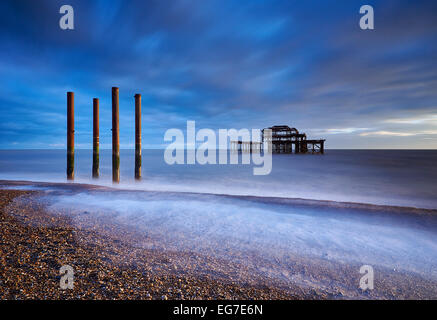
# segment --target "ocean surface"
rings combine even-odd
[[[100,150],[100,180],[91,180],[92,150],[76,150],[75,159],[75,182],[96,184],[126,189],[223,194],[230,195],[245,195],[265,197],[301,198],[316,200],[326,200],[437,209],[437,150],[327,150],[325,155],[316,155],[274,154],[271,174],[265,176],[253,175],[253,165],[198,165],[169,165],[164,162],[164,150],[143,150],[142,163],[142,172],[143,178],[141,182],[134,181],[134,150],[121,150],[121,182],[118,186],[111,183],[111,150]],[[0,179],[54,182],[66,182],[66,152],[62,150],[0,150]]]
[[[273,155],[273,165],[271,174],[264,176],[253,175],[253,165],[167,165],[163,158],[163,150],[143,150],[143,179],[139,182],[134,181],[134,150],[121,150],[121,183],[113,185],[111,181],[111,150],[101,151],[101,179],[91,180],[92,151],[88,150],[76,150],[76,178],[74,183],[51,185],[42,182],[66,182],[66,156],[64,151],[24,150],[19,151],[0,151],[0,180],[23,180],[36,182],[28,185],[12,185],[5,183],[2,187],[21,189],[37,189],[43,192],[42,199],[54,213],[66,212],[80,225],[84,216],[107,220],[120,225],[134,228],[141,234],[145,234],[158,241],[142,243],[143,247],[194,252],[243,263],[265,274],[284,278],[288,281],[315,284],[314,276],[297,272],[289,264],[297,258],[323,261],[339,265],[346,264],[351,266],[370,265],[394,272],[402,271],[416,274],[424,279],[437,280],[437,211],[427,209],[437,209],[437,151],[328,150],[325,155]],[[84,188],[76,183],[98,184],[116,188]],[[319,285],[330,286],[331,279],[319,280]],[[357,290],[355,281],[349,290]],[[343,202],[353,202],[362,204],[348,204]]]

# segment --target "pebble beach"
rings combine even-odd
[[[86,211],[79,211],[80,218],[73,223],[71,214],[48,210],[41,191],[17,190],[6,188],[0,191],[0,223],[2,232],[0,238],[0,299],[42,299],[46,300],[69,299],[112,299],[157,300],[236,299],[240,300],[303,299],[432,299],[437,297],[437,282],[413,274],[378,267],[376,279],[377,287],[371,291],[363,291],[358,286],[360,275],[357,271],[360,265],[333,262],[326,259],[310,258],[288,254],[286,260],[286,270],[268,273],[264,270],[276,270],[283,261],[263,260],[261,256],[247,254],[244,259],[252,261],[246,264],[234,259],[222,259],[216,256],[183,250],[175,250],[171,248],[146,247],[137,243],[152,243],[158,241],[146,233],[140,234],[129,228],[100,220]],[[60,267],[70,265],[74,271],[74,289],[60,289]],[[14,188],[21,183],[9,183]]]
[[[43,208],[37,206],[29,207],[24,210],[14,210],[12,203],[16,197],[32,197],[32,192],[12,190],[0,190],[0,222],[1,226],[0,247],[0,299],[157,299],[161,300],[174,299],[295,299],[300,297],[265,285],[256,286],[217,281],[207,277],[198,277],[194,271],[181,275],[171,269],[171,259],[178,259],[174,255],[142,250],[133,250],[128,243],[102,236],[90,231],[74,229],[66,218],[47,215]],[[59,283],[60,279],[59,268],[65,264],[70,264],[74,269],[74,290],[61,290]],[[116,263],[121,251],[124,257],[127,252],[131,252],[133,262]],[[46,225],[38,228],[34,225]],[[7,206],[9,214],[4,211]]]

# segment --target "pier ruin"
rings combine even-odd
[[[301,153],[324,154],[324,145],[325,139],[307,139],[307,135],[305,133],[301,133],[295,128],[291,128],[286,125],[277,125],[262,130],[262,142],[271,142],[272,146],[272,153],[293,153],[293,151],[297,154]],[[267,129],[271,130],[271,137],[265,136],[263,132]]]
[[[271,143],[273,153],[288,153],[303,154],[307,153],[316,154],[324,154],[324,145],[325,139],[307,139],[307,135],[305,133],[301,133],[295,128],[291,128],[286,125],[278,125],[262,129],[261,134],[261,142],[236,140],[238,141],[231,141],[231,151],[248,152],[258,152],[262,150],[264,143]],[[265,134],[267,129],[272,134]]]
[[[264,146],[266,143],[271,146],[272,153],[291,153],[302,154],[306,153],[319,154],[324,154],[324,145],[325,139],[313,140],[307,139],[306,133],[301,133],[295,128],[291,128],[286,125],[277,125],[261,130],[261,141],[253,141],[248,138],[248,141],[236,140],[230,141],[230,151],[235,152],[255,153],[263,151]],[[119,87],[112,87],[112,179],[113,183],[120,183],[120,162],[119,109]],[[67,180],[74,180],[74,138],[75,134],[74,125],[74,92],[67,92]],[[141,108],[141,94],[135,94],[135,171],[134,173],[136,181],[141,179]],[[93,98],[93,144],[92,177],[99,178],[99,146],[100,142],[99,131],[99,98]]]

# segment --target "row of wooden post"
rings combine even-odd
[[[117,184],[120,180],[120,159],[119,136],[119,88],[113,86],[112,91],[112,180]],[[67,92],[67,180],[74,180],[74,92]],[[141,94],[135,94],[135,179],[141,179]],[[92,177],[99,178],[99,99],[94,97],[93,102],[93,154]]]

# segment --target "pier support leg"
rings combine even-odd
[[[119,151],[120,153],[119,146],[119,88],[113,86],[112,91],[112,175],[113,179],[112,179],[114,183],[119,183],[120,179],[120,156]]]
[[[95,98],[93,100],[93,156],[92,177],[94,178],[98,178],[99,176],[99,99]]]
[[[140,178],[141,180],[141,164],[142,160],[141,155],[141,95],[136,93],[135,98],[135,179],[139,180]]]
[[[74,92],[67,92],[67,180],[74,180]]]

